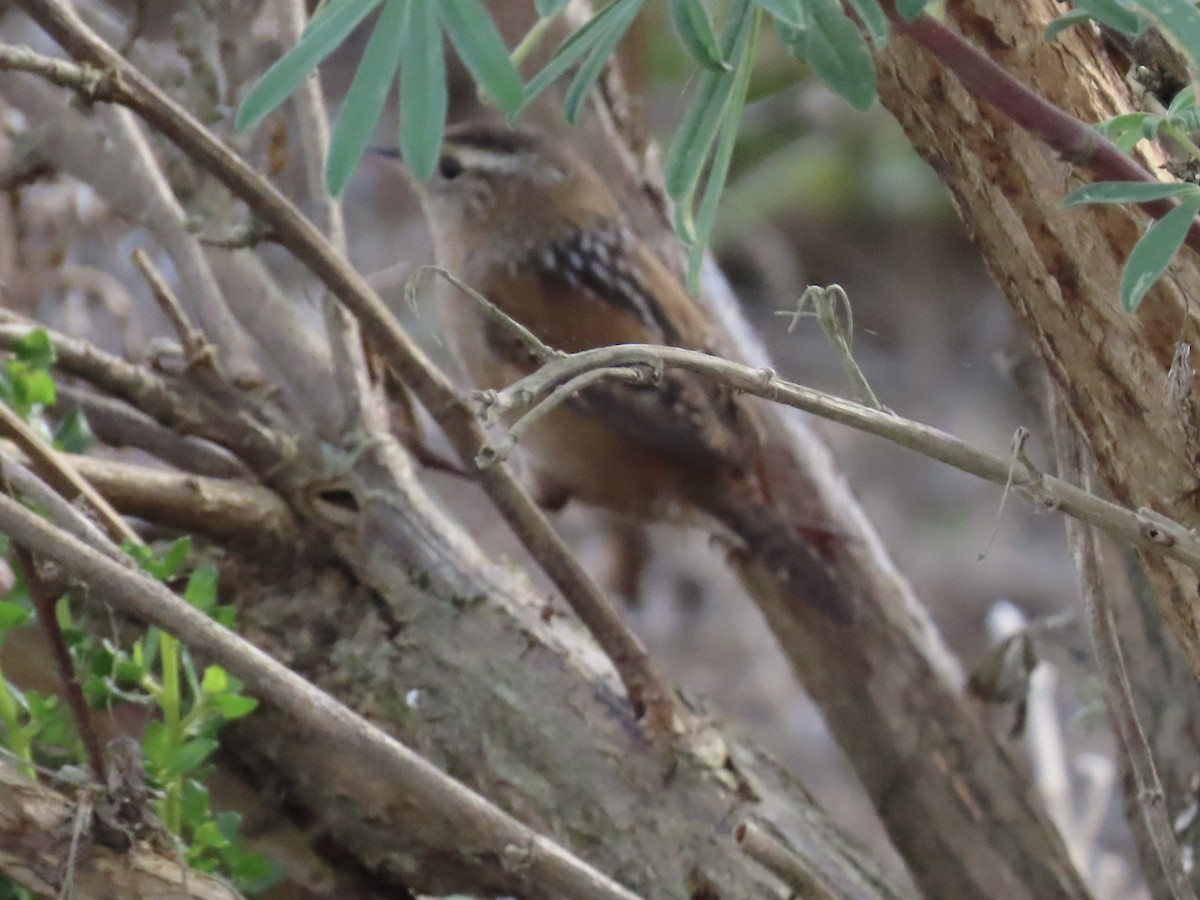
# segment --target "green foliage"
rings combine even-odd
[[[46,409],[57,403],[57,391],[50,370],[56,359],[55,350],[45,330],[38,329],[30,332],[18,341],[11,355],[0,369],[0,399],[57,449],[74,453],[85,452],[94,442],[94,437],[83,413],[73,408],[64,415],[56,428],[52,428],[43,415]]]
[[[156,812],[163,825],[180,840],[181,852],[194,869],[229,876],[244,893],[261,892],[279,879],[283,869],[260,855],[246,851],[239,836],[239,817],[212,811],[205,782],[212,768],[206,763],[218,746],[217,736],[224,725],[253,711],[258,702],[242,693],[242,683],[217,665],[198,672],[188,650],[172,636],[152,627],[123,648],[108,639],[96,640],[74,623],[67,598],[61,598],[55,612],[82,683],[85,699],[94,709],[128,702],[151,708],[159,714],[145,729],[142,746],[147,781],[157,790]],[[54,697],[17,689],[0,674],[0,743],[25,762],[54,766],[82,764],[83,755],[68,708]],[[218,605],[216,567],[205,564],[189,566],[191,541],[183,537],[160,551],[135,545],[126,548],[141,568],[159,581],[174,582],[186,578],[183,595],[194,606],[227,625],[233,625],[233,608]],[[34,615],[23,584],[19,581],[0,604],[0,644],[11,630],[28,625]],[[0,881],[0,897],[11,888]]]
[[[1127,311],[1133,312],[1146,293],[1161,276],[1182,245],[1200,207],[1200,186],[1184,183],[1147,183],[1104,182],[1084,186],[1070,193],[1064,200],[1064,206],[1100,203],[1137,203],[1174,198],[1180,198],[1180,204],[1160,219],[1152,223],[1131,251],[1123,272],[1119,292],[1120,302]]]
[[[558,79],[574,71],[564,95],[564,115],[573,124],[605,64],[649,0],[609,0],[588,22],[562,42],[543,69],[524,86],[491,18],[481,0],[326,0],[294,46],[261,77],[244,98],[235,119],[239,128],[251,128],[281,104],[367,16],[382,7],[335,126],[326,173],[327,188],[335,195],[342,190],[362,156],[396,76],[400,74],[400,147],[403,158],[419,178],[429,177],[435,166],[445,124],[447,95],[441,36],[444,32],[484,93],[504,112],[513,117]],[[837,0],[733,0],[717,28],[703,0],[665,0],[673,29],[684,49],[702,69],[700,84],[672,146],[671,194],[683,207],[677,223],[681,236],[693,247],[692,277],[706,242],[735,144],[762,14],[772,17],[790,53],[807,62],[821,79],[858,108],[867,108],[876,98],[875,75],[867,40]],[[889,25],[879,0],[850,0],[875,46],[884,45]],[[560,14],[566,0],[536,0],[535,8],[542,19],[531,32],[530,45],[548,18]],[[902,0],[896,6],[910,18],[924,7],[922,0]],[[698,193],[703,170],[708,171],[703,194]]]
[[[1162,274],[1183,244],[1200,208],[1200,189],[1190,183],[1130,183],[1110,182],[1088,185],[1071,193],[1064,202],[1069,206],[1091,203],[1134,203],[1177,198],[1180,204],[1149,227],[1133,248],[1123,270],[1119,291],[1120,304],[1131,313]],[[1163,35],[1183,53],[1193,79],[1200,73],[1200,10],[1194,0],[1074,0],[1075,9],[1054,23],[1047,33],[1051,38],[1070,25],[1091,19],[1134,39],[1151,26],[1157,26]],[[1200,127],[1194,87],[1188,86],[1173,97],[1164,113],[1140,112],[1122,114],[1098,124],[1097,129],[1128,154],[1141,139],[1167,139],[1172,150],[1183,154],[1193,166],[1200,162],[1200,149],[1190,135]]]

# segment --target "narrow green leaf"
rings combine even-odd
[[[1180,183],[1124,182],[1109,181],[1084,185],[1068,193],[1062,202],[1067,207],[1096,203],[1139,203],[1189,195],[1200,195],[1200,188],[1193,184]]]
[[[739,130],[754,61],[754,49],[761,16],[757,11],[753,14],[747,42],[738,57],[735,82],[723,120],[712,164],[697,216],[694,237],[690,248],[687,281],[689,289],[693,294],[698,293],[700,269],[715,220],[719,200],[723,192]]]
[[[1146,293],[1162,275],[1184,242],[1200,207],[1200,191],[1183,201],[1173,210],[1151,225],[1132,250],[1123,271],[1120,286],[1120,298],[1123,308],[1133,313]]]
[[[1118,146],[1124,152],[1128,154],[1143,136],[1147,125],[1151,125],[1155,134],[1162,117],[1146,112],[1138,112],[1118,115],[1095,125],[1098,131]]]
[[[1137,14],[1122,0],[1074,0],[1073,4],[1077,9],[1085,11],[1091,18],[1130,37],[1136,36],[1142,29],[1142,25]]]
[[[1049,42],[1054,40],[1059,34],[1076,25],[1091,22],[1093,17],[1086,10],[1074,9],[1053,20],[1047,25],[1044,33],[1045,39]]]
[[[401,79],[400,146],[405,161],[417,178],[424,180],[431,175],[436,165],[442,142],[448,106],[447,83],[442,38],[436,15],[436,0],[409,0],[409,14],[403,40],[403,67]]]
[[[540,17],[544,18],[548,18],[555,15],[563,9],[570,0],[535,0],[535,9]]]
[[[440,0],[441,17],[446,30],[460,57],[479,85],[505,113],[514,113],[521,107],[524,97],[524,89],[521,78],[510,58],[509,53],[489,13],[479,0]]]
[[[878,0],[848,0],[849,4],[855,11],[866,27],[875,46],[881,48],[886,45],[889,32],[889,28],[887,16]]]
[[[563,74],[603,37],[610,25],[611,19],[622,11],[626,0],[611,0],[586,23],[561,44],[542,71],[532,78],[525,90],[524,103],[527,105]]]
[[[340,108],[331,139],[325,174],[326,186],[332,196],[339,196],[364,153],[380,117],[401,59],[406,13],[410,0],[386,0],[363,54],[351,85]],[[411,0],[412,4],[431,3],[433,0]]]
[[[177,748],[170,749],[166,752],[163,767],[159,777],[164,780],[180,776],[193,770],[203,763],[218,747],[218,742],[214,739],[203,737],[198,737]]]
[[[804,8],[799,0],[755,0],[756,3],[778,20],[795,27],[801,26],[804,22]]]
[[[235,126],[242,130],[254,127],[283,102],[296,88],[349,34],[382,0],[332,0],[319,19],[312,22],[296,45],[267,70],[245,96],[236,114]]]
[[[640,11],[643,0],[620,0],[624,5],[620,11],[610,18],[606,31],[597,39],[590,54],[578,71],[569,86],[564,99],[564,115],[569,123],[575,124],[583,101],[615,51],[619,42]]]
[[[701,176],[703,167],[716,136],[725,106],[734,85],[735,73],[706,70],[701,74],[695,95],[673,137],[664,164],[664,179],[668,194],[679,204],[680,214],[690,215],[690,198]],[[732,62],[735,49],[747,38],[754,21],[752,0],[736,0],[726,15],[720,41],[722,57]],[[679,227],[680,223],[676,223],[682,237],[687,229]]]
[[[715,33],[707,12],[700,0],[668,0],[668,9],[674,29],[691,56],[699,63],[707,68],[726,70],[729,66],[722,57]]]
[[[895,0],[895,7],[900,16],[906,21],[912,21],[922,14],[927,4],[927,0]]]
[[[1166,116],[1169,117],[1179,116],[1196,108],[1196,95],[1194,85],[1187,85],[1176,93],[1166,111]]]
[[[844,13],[839,0],[810,0],[809,8],[810,24],[804,42],[805,57],[817,75],[831,88],[861,111],[869,108],[876,99],[875,69],[869,47],[857,27]]]

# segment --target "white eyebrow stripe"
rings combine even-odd
[[[456,146],[451,149],[454,156],[466,169],[489,171],[504,174],[513,174],[527,170],[527,155],[523,153],[510,153],[486,150],[465,146]]]

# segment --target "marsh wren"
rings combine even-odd
[[[706,317],[676,277],[635,234],[598,171],[566,144],[540,132],[470,121],[448,130],[435,175],[418,189],[433,234],[437,261],[554,349],[574,352],[622,343],[657,344],[711,352],[714,340]],[[788,528],[769,510],[758,471],[760,428],[747,400],[721,385],[689,372],[668,369],[654,384],[601,383],[549,413],[521,438],[543,497],[572,498],[647,520],[685,520],[697,510],[719,520],[753,546],[761,546],[769,529]],[[522,341],[460,291],[446,290],[441,298],[447,330],[470,377],[480,389],[503,389],[538,368],[538,362]],[[773,568],[788,567],[786,547],[775,540]]]

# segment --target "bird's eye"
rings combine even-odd
[[[461,163],[453,157],[449,156],[443,156],[439,161],[438,166],[438,170],[441,177],[448,181],[452,180],[462,174],[464,169]]]

